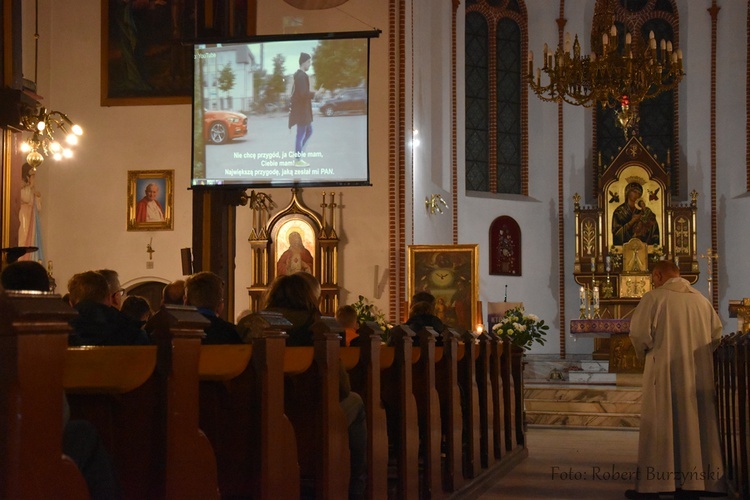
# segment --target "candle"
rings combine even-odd
[[[591,268],[592,272],[596,271],[595,270],[595,258],[593,257],[592,256],[590,260]]]
[[[586,292],[584,286],[581,286],[579,295],[580,301],[580,309],[583,310],[586,308]]]
[[[610,272],[611,268],[611,260],[609,255],[607,255],[605,260],[606,264],[606,272]]]
[[[674,261],[675,267],[676,265],[679,269],[679,257],[677,256],[675,256]]]
[[[593,306],[595,310],[599,310],[599,287],[594,285],[593,290]]]

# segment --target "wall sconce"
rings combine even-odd
[[[448,209],[450,208],[447,203],[440,194],[433,194],[425,198],[425,203],[428,213],[432,214],[436,213],[441,214],[443,213],[443,208]]]

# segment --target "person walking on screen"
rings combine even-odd
[[[659,498],[659,493],[675,493],[675,498],[696,498],[710,492],[720,493],[726,491],[720,444],[713,370],[713,352],[722,335],[722,325],[710,302],[681,277],[675,263],[667,260],[656,262],[651,273],[654,289],[644,295],[632,315],[629,336],[640,360],[645,358],[637,472],[634,490],[626,490],[626,498]]]
[[[312,100],[315,96],[316,92],[310,90],[310,82],[307,74],[312,62],[310,54],[302,52],[299,58],[299,68],[293,75],[294,80],[291,98],[291,105],[288,126],[290,129],[296,124],[295,155],[295,166],[307,166],[310,164],[305,161],[301,157],[303,149],[312,134],[312,123],[313,119],[312,108]]]

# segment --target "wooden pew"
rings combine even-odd
[[[367,458],[368,468],[367,498],[375,500],[387,498],[388,490],[388,440],[385,411],[381,399],[381,347],[380,328],[376,322],[367,322],[358,329],[359,347],[345,347],[340,350],[341,359],[350,376],[351,388],[363,398],[367,419],[368,441],[368,454]]]
[[[412,391],[417,403],[417,409],[419,432],[419,447],[422,464],[420,479],[420,498],[433,498],[441,496],[442,492],[441,469],[441,431],[439,398],[435,383],[435,340],[437,335],[433,329],[429,327],[415,333],[419,338],[419,346],[413,350],[413,381]]]
[[[483,408],[480,404],[480,392],[479,388],[480,374],[480,351],[474,335],[466,330],[462,337],[462,341],[458,345],[458,362],[457,366],[459,387],[461,387],[462,431],[463,450],[462,459],[462,471],[464,478],[471,479],[477,476],[481,467],[487,468],[487,464],[482,464],[482,439],[484,439],[486,457],[487,435],[488,437],[487,415],[482,415]],[[491,410],[486,405],[486,394],[488,382],[486,370],[484,373],[484,380],[482,389],[485,400],[484,411]]]
[[[284,354],[285,392],[285,411],[294,427],[297,441],[302,495],[314,494],[317,499],[347,498],[350,472],[347,423],[339,403],[339,374],[341,369],[339,356],[341,328],[334,318],[325,317],[312,325],[314,347],[287,347]]]
[[[442,346],[435,348],[435,379],[439,402],[442,442],[442,450],[445,454],[442,464],[441,476],[442,480],[442,489],[447,492],[452,492],[463,486],[462,425],[461,392],[458,379],[458,368],[459,348],[458,341],[460,337],[456,331],[451,329],[447,329],[441,334]]]
[[[134,346],[69,348],[65,361],[65,384],[71,407],[71,416],[88,420],[96,426],[107,449],[113,457],[121,485],[127,498],[219,498],[215,459],[211,446],[198,426],[198,368],[203,330],[209,322],[193,308],[165,306],[147,324],[158,346]]]
[[[68,323],[77,312],[62,302],[58,295],[27,292],[5,292],[0,289],[0,498],[27,499],[47,498],[76,499],[88,499],[88,488],[76,465],[62,453],[63,429],[63,374],[69,327]]]
[[[476,376],[479,405],[479,411],[480,455],[482,468],[489,468],[505,454],[504,410],[504,403],[502,399],[502,384],[500,372],[499,359],[492,357],[493,352],[501,351],[502,347],[495,335],[490,332],[483,332],[478,338],[478,351],[476,367]]]
[[[389,491],[389,498],[406,499],[414,499],[419,497],[419,441],[416,400],[412,390],[412,365],[413,351],[412,339],[415,333],[403,324],[392,329],[391,334],[393,346],[383,347],[381,351],[381,397],[386,409],[389,446],[391,450],[395,468],[393,491]]]
[[[283,332],[290,323],[277,313],[256,313],[263,335],[254,339],[252,345],[202,345],[200,360],[200,424],[212,444],[217,458],[219,487],[223,497],[250,497],[259,499],[296,498],[300,496],[299,468],[294,430],[284,412],[284,356],[286,336]]]
[[[504,413],[505,449],[508,452],[515,450],[519,445],[518,436],[520,423],[518,417],[517,399],[518,395],[516,390],[515,371],[513,367],[513,359],[509,342],[503,342],[498,339],[498,343],[492,346],[498,349],[493,351],[491,355],[493,359],[499,359],[500,376],[502,387],[502,400],[504,405],[503,409]],[[500,342],[502,342],[502,350],[500,350]]]

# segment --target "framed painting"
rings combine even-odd
[[[296,272],[303,271],[317,277],[316,264],[317,239],[315,230],[308,218],[298,214],[285,216],[275,227],[272,239],[274,243],[273,248],[274,276],[290,275]]]
[[[478,269],[478,244],[469,245],[413,245],[408,247],[408,290],[410,299],[416,292],[427,291],[435,297],[435,314],[447,325],[460,331],[473,331],[477,320],[477,305],[479,292]]]
[[[128,172],[127,231],[156,230],[173,230],[174,194],[173,196],[174,170],[138,170]]]
[[[165,2],[101,0],[102,43],[101,52],[101,106],[175,104],[187,104],[192,102],[193,76],[192,45],[182,42],[194,38],[196,0],[186,0],[178,2]]]
[[[521,232],[520,227],[516,221],[510,216],[501,216],[492,221],[490,228],[489,236],[490,248],[490,258],[489,275],[502,275],[521,276]]]

